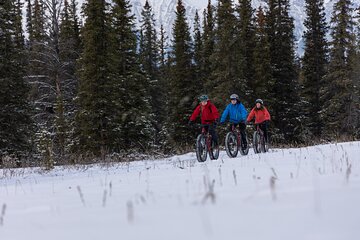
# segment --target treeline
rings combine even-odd
[[[207,93],[219,109],[223,110],[231,93],[237,93],[249,110],[257,98],[262,98],[272,114],[272,141],[276,143],[306,143],[323,140],[356,139],[360,138],[360,30],[360,10],[354,9],[350,0],[338,0],[334,5],[330,24],[325,21],[324,0],[305,0],[306,12],[304,39],[305,43],[304,56],[300,58],[295,54],[294,20],[289,14],[290,8],[289,0],[268,0],[267,6],[253,9],[250,0],[220,0],[214,5],[209,1],[207,8],[201,13],[196,13],[193,27],[188,26],[185,8],[181,0],[177,1],[175,20],[170,45],[167,39],[170,34],[156,28],[156,17],[147,0],[143,7],[139,29],[135,25],[135,20],[129,0],[87,0],[81,8],[82,20],[78,18],[80,9],[75,0],[27,0],[24,6],[20,0],[3,0],[0,5],[0,144],[2,162],[6,158],[16,158],[20,162],[42,160],[50,169],[54,163],[76,162],[82,159],[111,156],[123,156],[135,153],[166,153],[185,150],[194,142],[192,130],[187,126],[188,118],[197,103],[197,96]],[[26,20],[22,20],[22,8],[26,8]],[[26,39],[22,27],[26,21]]]

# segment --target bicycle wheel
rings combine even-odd
[[[246,141],[247,143],[245,149],[244,146],[245,145],[241,140],[241,143],[239,149],[241,155],[247,155],[249,151],[249,141],[247,135],[246,136]]]
[[[260,139],[260,151],[264,153],[266,152],[266,149],[265,140],[264,136],[261,136]]]
[[[264,138],[264,146],[263,148],[264,152],[268,152],[270,147],[270,140],[268,135],[268,142],[267,140],[266,142]]]
[[[260,135],[256,130],[253,135],[253,146],[255,154],[260,153],[261,151]]]
[[[196,153],[197,159],[199,162],[203,162],[206,161],[207,155],[207,151],[206,140],[203,134],[199,134],[196,141]]]
[[[237,156],[238,152],[238,148],[237,139],[236,135],[232,132],[228,132],[225,139],[225,147],[227,155],[231,158],[235,158]]]
[[[215,143],[212,139],[211,148],[209,152],[209,155],[211,160],[215,160],[218,159],[219,155],[219,144],[215,145]]]

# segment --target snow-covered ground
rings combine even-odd
[[[280,240],[284,239],[315,240],[356,240],[360,238],[360,141],[340,144],[325,145],[296,149],[278,149],[265,154],[252,154],[230,159],[222,152],[219,160],[198,163],[194,153],[173,157],[168,159],[116,164],[111,166],[59,167],[49,173],[43,173],[36,169],[0,170],[0,240],[46,240],[135,239],[143,240],[182,239],[253,239]]]

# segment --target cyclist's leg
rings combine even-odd
[[[205,125],[204,128],[206,132],[209,132],[209,126],[207,125]]]
[[[264,122],[259,124],[260,129],[264,132],[264,138],[265,142],[268,142],[268,123],[269,122],[265,121]]]
[[[241,136],[241,140],[243,144],[243,146],[242,147],[246,149],[247,147],[246,131],[244,130],[246,130],[246,126],[244,122],[240,122],[239,125],[240,132]]]
[[[212,140],[214,141],[215,145],[218,145],[218,138],[217,134],[213,125],[212,124],[209,128],[209,130],[208,130],[211,136],[212,136]]]

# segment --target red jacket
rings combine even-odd
[[[250,122],[255,116],[255,124],[259,124],[263,122],[271,119],[270,114],[268,111],[265,107],[260,108],[262,109],[257,109],[255,106],[251,111],[247,118],[247,122]]]
[[[212,123],[219,118],[219,113],[216,107],[209,101],[206,102],[208,103],[204,106],[201,105],[201,103],[197,106],[190,118],[190,121],[195,121],[198,115],[201,113],[201,123],[204,124],[210,124]]]

